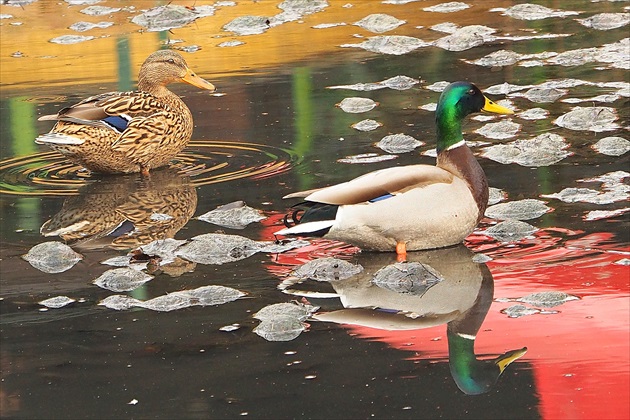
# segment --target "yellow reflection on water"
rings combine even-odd
[[[131,22],[131,18],[143,10],[166,4],[194,7],[212,5],[217,2],[198,0],[187,1],[179,0],[168,1],[135,0],[131,2],[119,0],[105,0],[96,5],[124,9],[118,12],[102,16],[90,16],[80,12],[88,5],[70,5],[64,1],[42,0],[21,7],[0,5],[0,13],[13,15],[12,19],[0,19],[0,54],[2,61],[0,68],[0,89],[18,89],[43,86],[117,82],[121,79],[135,78],[143,60],[169,40],[183,40],[172,47],[196,45],[202,48],[199,52],[185,54],[187,61],[202,77],[215,78],[279,66],[283,63],[296,62],[320,54],[340,51],[340,44],[356,42],[356,34],[366,37],[377,35],[352,24],[372,13],[388,13],[402,20],[423,12],[423,26],[427,27],[445,20],[441,13],[428,13],[420,11],[427,4],[417,2],[395,5],[383,4],[379,1],[355,1],[350,8],[347,0],[328,0],[329,7],[320,12],[304,16],[301,20],[286,23],[270,28],[264,34],[239,36],[222,29],[225,24],[240,16],[274,16],[283,11],[277,7],[282,1],[265,0],[236,2],[235,6],[217,7],[214,15],[198,19],[184,27],[161,32],[144,32],[143,28]],[[67,29],[71,24],[82,21],[93,22],[109,21],[115,24],[105,29],[92,29],[82,33]],[[50,39],[63,35],[95,36],[93,40],[67,45],[51,44]],[[386,35],[418,35],[414,25],[407,23]],[[221,42],[240,40],[244,45],[223,48],[217,47]],[[345,25],[322,29],[311,28],[322,23],[345,23]],[[472,19],[483,8],[471,8],[464,20]],[[24,55],[20,58],[10,57],[18,51]],[[497,6],[511,2],[497,1]],[[121,90],[131,88],[123,84]],[[127,10],[132,4],[134,11]]]

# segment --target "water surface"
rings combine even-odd
[[[628,101],[627,26],[605,30],[589,28],[576,21],[602,13],[628,13],[627,2],[539,2],[557,11],[580,13],[535,20],[523,20],[492,9],[512,7],[516,2],[468,2],[469,9],[448,13],[424,11],[440,2],[321,2],[322,9],[285,23],[278,17],[280,1],[216,2],[214,14],[168,31],[151,32],[129,21],[144,10],[167,3],[150,1],[126,2],[107,0],[94,5],[122,9],[96,17],[80,12],[89,5],[41,0],[1,5],[0,185],[2,238],[0,287],[2,381],[0,385],[0,411],[6,418],[177,418],[627,418],[630,395],[627,180],[628,154],[609,155],[592,148],[602,137],[628,137]],[[221,305],[157,312],[140,308],[117,311],[97,304],[114,293],[91,283],[110,267],[100,263],[154,239],[190,239],[198,235],[219,232],[272,242],[290,202],[281,197],[291,192],[341,182],[377,168],[416,163],[433,164],[435,83],[468,80],[517,111],[510,121],[521,125],[513,136],[495,140],[475,132],[494,120],[468,119],[464,129],[493,187],[502,190],[505,203],[537,198],[552,210],[525,221],[538,230],[522,239],[503,243],[483,233],[501,220],[486,217],[461,248],[410,254],[410,260],[425,262],[444,274],[445,281],[418,298],[372,287],[368,277],[396,260],[394,255],[364,253],[348,245],[322,240],[282,253],[260,252],[241,260],[218,265],[186,261],[132,291],[120,293],[143,301],[178,291],[216,284],[244,291],[246,297]],[[181,85],[171,86],[190,107],[196,123],[192,142],[171,167],[155,171],[148,180],[138,176],[99,176],[85,172],[32,140],[51,126],[36,119],[95,93],[133,88],[138,68],[147,55],[167,44],[174,48],[199,46],[196,52],[181,52],[193,69],[219,88],[215,96]],[[146,221],[142,234],[118,240],[108,236],[66,240],[84,259],[65,273],[43,274],[20,257],[36,244],[64,238],[46,235],[59,220],[88,220],[106,233],[116,221],[133,217]],[[287,342],[269,342],[252,332],[261,323],[251,315],[269,304],[294,301],[321,306],[300,335]],[[567,152],[554,163],[501,163],[482,156],[488,146],[530,140],[547,132],[563,137]],[[294,268],[311,260],[331,256],[363,266],[363,273],[342,283],[301,282],[292,286],[293,296],[280,290]],[[195,218],[219,206],[241,199],[267,217],[242,229],[225,228]],[[610,107],[615,120],[605,131],[573,130],[553,122],[576,107]],[[400,55],[341,46],[389,35],[413,37],[429,44]],[[477,46],[455,52],[432,44],[449,35],[431,27],[449,22],[458,26],[485,25],[496,33],[475,32],[468,40]],[[499,375],[486,372],[466,388],[460,372],[526,346],[527,351]],[[389,154],[373,145],[387,134],[407,134],[425,143],[410,153]],[[221,28],[242,15],[268,17],[271,25],[258,35],[238,35]],[[406,22],[386,33],[374,33],[353,23],[378,12]],[[552,196],[567,188],[590,188],[598,195],[614,192],[613,200],[565,202]],[[408,89],[354,90],[334,87],[381,82],[397,75],[419,81]],[[562,292],[578,298],[553,307],[515,301],[533,292]],[[335,106],[348,97],[369,98],[379,103],[373,110],[355,115]],[[471,63],[503,49],[523,55],[516,61],[484,66]],[[77,300],[61,309],[45,308],[37,302],[62,294]],[[530,100],[523,96],[529,89],[542,87],[559,98]],[[79,33],[67,28],[78,21],[114,23]],[[50,43],[52,38],[76,34],[95,38],[75,44]],[[383,125],[365,133],[350,126],[367,118]],[[504,310],[520,303],[533,314],[510,318]],[[349,164],[342,160],[369,153],[376,154],[376,162]],[[453,338],[457,333],[477,336],[472,350]],[[547,112],[541,119],[529,119],[520,113],[537,107]],[[573,59],[559,63],[554,57],[577,49]],[[170,2],[193,9],[213,2]],[[164,225],[150,215],[172,215]],[[612,172],[614,180],[589,180]],[[242,45],[219,47],[225,41],[242,41]],[[473,253],[490,257],[473,262]]]

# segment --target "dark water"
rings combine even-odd
[[[334,0],[322,11],[250,36],[227,35],[219,28],[237,16],[278,14],[275,1],[219,7],[215,14],[168,33],[143,33],[120,16],[133,16],[154,3],[138,3],[137,10],[97,17],[79,16],[80,7],[41,1],[21,7],[3,5],[0,13],[16,15],[2,21],[2,68],[0,194],[1,199],[0,354],[1,358],[0,407],[2,418],[371,418],[628,418],[630,366],[627,182],[628,153],[612,157],[591,148],[602,137],[628,137],[628,70],[619,59],[560,65],[547,62],[531,67],[514,64],[486,67],[465,63],[503,49],[525,54],[556,53],[617,43],[627,36],[627,26],[608,30],[589,29],[574,21],[604,12],[624,13],[625,2],[539,2],[546,6],[582,14],[528,21],[491,12],[485,2],[472,2],[469,10],[445,14],[420,10],[438,2],[414,2],[397,5],[360,1],[351,9]],[[425,262],[444,275],[444,281],[420,297],[372,287],[369,276],[396,260],[394,255],[365,253],[347,245],[322,240],[279,254],[264,252],[223,265],[182,262],[182,269],[172,275],[164,273],[126,295],[142,300],[209,285],[227,286],[247,293],[245,297],[222,305],[158,312],[140,308],[118,311],[97,305],[113,293],[91,283],[110,267],[100,263],[156,238],[188,239],[206,233],[218,232],[271,242],[291,202],[281,198],[289,192],[333,184],[385,166],[435,162],[423,152],[434,148],[433,112],[417,108],[437,101],[439,94],[426,87],[440,81],[471,80],[483,90],[504,83],[525,86],[563,79],[586,81],[553,102],[534,102],[519,96],[509,97],[520,131],[509,139],[493,140],[474,132],[487,123],[471,119],[465,124],[466,140],[488,142],[472,149],[553,133],[564,137],[571,154],[555,163],[524,166],[478,157],[492,187],[503,190],[507,201],[542,199],[553,211],[525,221],[539,230],[517,242],[500,242],[482,233],[500,220],[487,217],[461,247],[410,254],[409,261]],[[200,75],[216,84],[221,95],[213,97],[183,85],[172,86],[190,107],[196,123],[192,143],[170,168],[155,171],[151,176],[97,176],[84,171],[31,141],[51,126],[36,119],[91,94],[131,85],[139,62],[167,38],[180,38],[203,49],[184,56]],[[167,224],[151,227],[127,241],[106,238],[67,242],[85,258],[67,272],[45,275],[19,257],[36,244],[62,238],[41,236],[42,225],[51,220],[87,220],[104,228],[140,213],[172,215]],[[495,27],[501,36],[568,34],[565,38],[497,39],[460,52],[429,46],[399,56],[338,47],[377,35],[351,24],[372,13],[386,13],[408,22],[384,35],[408,35],[432,42],[446,35],[428,28],[440,22]],[[321,308],[298,338],[284,342],[268,341],[252,332],[261,323],[251,315],[269,304],[305,300]],[[324,283],[309,280],[293,286],[294,296],[277,288],[297,265],[330,255],[362,266],[365,272],[344,282]],[[613,107],[618,127],[608,131],[570,130],[552,122],[575,107]],[[231,229],[196,220],[197,216],[239,199],[268,217],[243,229]],[[366,153],[387,154],[372,144],[393,133],[408,134],[427,144],[388,161],[362,164],[339,163],[339,159]],[[114,20],[103,38],[72,45],[50,44],[47,39],[73,31],[60,30],[72,22]],[[578,298],[555,307],[522,303],[539,312],[514,319],[501,312],[532,292],[562,292]],[[571,187],[618,192],[612,202],[598,204],[541,197]],[[326,87],[377,82],[402,74],[421,81],[410,89],[359,91]],[[368,97],[380,103],[368,113],[352,114],[335,107],[343,98]],[[491,360],[527,347],[527,351],[500,374]],[[64,308],[46,310],[38,301],[63,294],[77,300]],[[568,98],[583,100],[619,91],[609,82],[625,83],[625,92],[606,104],[592,99],[580,103],[562,102]],[[48,15],[62,11],[64,22],[49,35],[37,33]],[[384,126],[363,133],[349,126],[370,117]],[[608,189],[599,182],[580,181],[614,172],[621,178]],[[549,115],[539,121],[521,118],[519,112],[542,107]],[[114,67],[115,81],[107,71],[89,73],[95,62]],[[218,48],[216,44],[226,39],[246,41],[242,47]],[[8,43],[7,36],[32,39],[30,48]],[[314,24],[342,22],[349,25],[315,30]],[[619,211],[591,221],[589,211]],[[69,59],[78,71],[58,75]],[[472,262],[474,252],[491,257],[485,262]],[[457,339],[462,335],[475,338],[474,347]],[[17,49],[24,50],[25,58],[10,58]],[[45,46],[55,58],[41,59]],[[513,2],[499,2],[491,7],[509,7]],[[121,8],[116,1],[98,4]],[[219,329],[237,324],[233,332]]]

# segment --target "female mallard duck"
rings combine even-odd
[[[139,70],[138,91],[128,92],[111,92],[90,97],[73,106],[62,109],[58,114],[42,116],[38,119],[58,121],[49,133],[37,137],[36,143],[45,144],[62,154],[71,161],[95,172],[110,173],[130,173],[141,172],[146,175],[152,169],[165,165],[186,146],[192,135],[193,121],[191,112],[180,98],[166,87],[170,82],[183,81],[199,88],[214,91],[214,86],[191,71],[181,55],[171,50],[160,50],[150,55]]]
[[[286,228],[275,233],[281,235],[320,236],[349,243],[366,250],[389,251],[395,250],[402,259],[406,251],[445,247],[459,243],[472,232],[484,214],[488,198],[488,184],[484,172],[463,139],[461,124],[465,116],[481,110],[500,114],[514,114],[510,109],[497,105],[484,96],[476,86],[467,82],[457,82],[449,85],[440,96],[436,111],[437,139],[437,165],[413,165],[389,168],[372,172],[347,182],[325,188],[289,194],[285,198],[303,197],[305,201],[295,206],[291,221],[285,220]]]

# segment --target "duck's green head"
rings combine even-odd
[[[437,152],[447,149],[463,140],[461,125],[462,120],[469,114],[482,111],[500,114],[513,114],[513,111],[505,107],[498,105],[483,95],[479,88],[468,82],[454,82],[447,86],[440,96],[436,110],[437,140]]]
[[[466,335],[462,335],[452,331],[447,331],[449,347],[449,365],[452,376],[459,389],[467,395],[479,395],[490,391],[506,368],[510,364],[524,355],[527,351],[526,347],[519,349],[509,351],[493,359],[478,360],[474,352],[474,336],[470,337]]]

